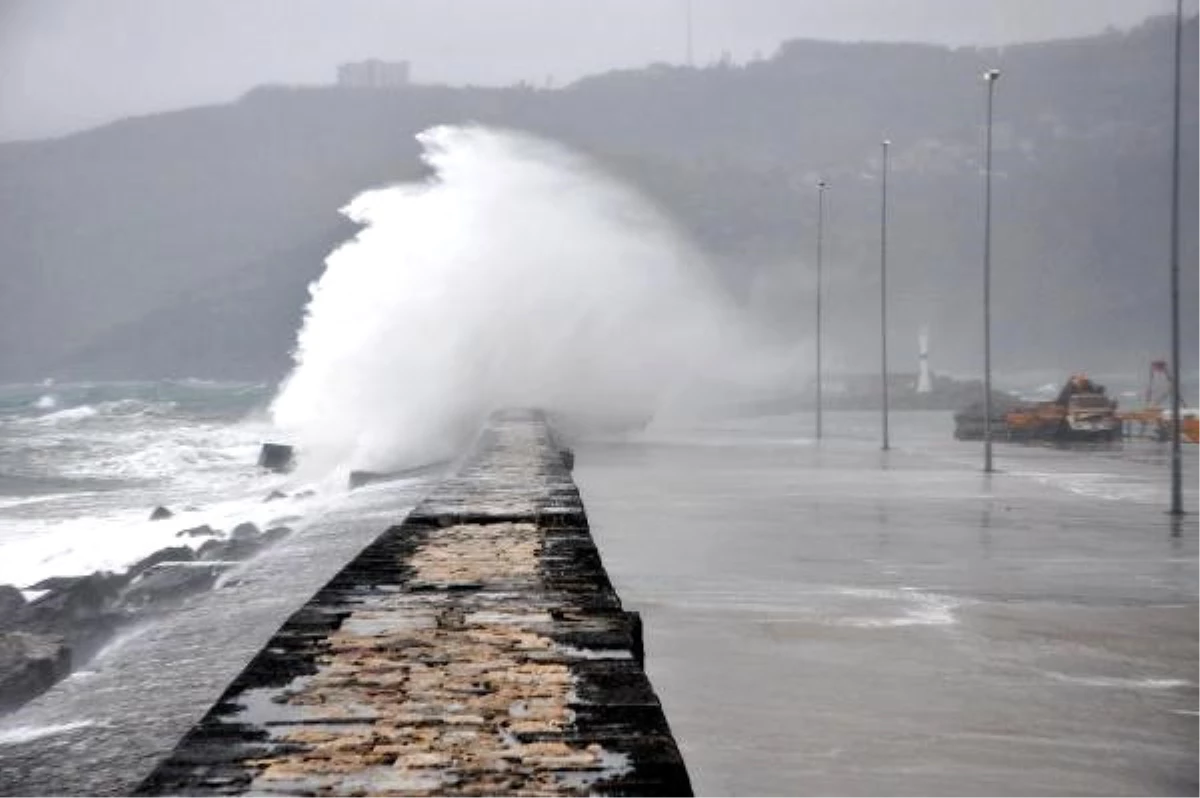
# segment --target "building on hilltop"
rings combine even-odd
[[[365,88],[394,88],[408,85],[410,76],[410,66],[409,61],[387,62],[376,59],[369,59],[364,61],[339,65],[337,72],[337,86],[342,87]]]

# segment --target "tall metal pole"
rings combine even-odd
[[[1170,240],[1171,318],[1171,346],[1174,377],[1172,381],[1171,400],[1172,427],[1171,438],[1171,501],[1170,514],[1178,516],[1184,514],[1182,500],[1180,398],[1180,385],[1182,378],[1182,367],[1180,355],[1179,298],[1179,213],[1180,155],[1181,53],[1183,15],[1182,10],[1182,0],[1176,0],[1176,17],[1174,51],[1174,81],[1172,143],[1172,182]]]
[[[822,436],[822,275],[823,237],[824,202],[823,197],[829,183],[821,179],[817,185],[818,195],[817,256],[816,317],[816,439],[820,440]]]
[[[692,0],[685,0],[685,16],[686,38],[686,62],[688,67],[693,66],[693,38],[692,15]]]
[[[1000,76],[999,69],[989,69],[984,75],[987,87],[985,187],[984,220],[984,294],[983,298],[984,336],[984,473],[993,473],[992,429],[991,348],[990,299],[991,246],[991,199],[992,153],[993,98],[995,84]]]
[[[882,178],[880,255],[881,269],[881,349],[882,379],[882,450],[887,451],[889,447],[888,373],[887,348],[887,196],[888,158],[890,141],[885,139],[882,143]]]

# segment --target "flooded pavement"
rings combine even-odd
[[[827,440],[813,444],[811,417],[793,416],[649,431],[641,437],[579,446],[576,475],[601,553],[624,602],[644,615],[647,667],[685,756],[697,794],[1195,794],[1197,790],[1197,539],[1195,446],[1185,450],[1188,516],[1178,523],[1167,516],[1167,450],[1159,444],[1133,443],[1084,450],[997,444],[997,475],[983,475],[980,444],[953,442],[949,414],[894,413],[892,452],[878,451],[877,415],[827,414]]]

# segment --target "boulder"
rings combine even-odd
[[[348,482],[348,487],[352,490],[365,485],[390,479],[391,475],[384,473],[361,470],[353,470],[349,473]]]
[[[262,535],[263,540],[265,544],[271,544],[291,534],[293,530],[289,527],[284,525],[269,527]]]
[[[0,585],[0,628],[6,628],[8,622],[16,617],[21,610],[25,607],[27,603],[21,591],[16,587],[9,585]]]
[[[294,448],[288,445],[272,443],[263,443],[259,454],[258,466],[274,472],[283,473],[291,471],[294,466]]]
[[[274,522],[265,532],[259,530],[257,526],[249,522],[240,524],[232,530],[228,540],[207,540],[197,551],[197,559],[205,562],[224,561],[236,561],[250,558],[267,546],[291,534],[292,528]]]
[[[51,591],[25,606],[18,615],[18,623],[21,628],[37,632],[54,632],[70,637],[73,629],[97,619],[110,607],[129,580],[128,575],[97,572],[85,577],[55,578],[41,582],[31,588]]]
[[[152,512],[150,516],[150,521],[164,520],[173,517],[174,513],[164,506],[157,506]]]
[[[41,635],[22,632],[0,633],[0,711],[12,709],[40,694],[69,673],[71,665],[71,652],[61,637],[52,635]]]
[[[248,522],[243,522],[234,527],[230,535],[231,540],[247,539],[259,536],[261,532],[255,524]]]
[[[160,563],[167,562],[192,562],[196,557],[195,552],[187,546],[175,546],[156,551],[131,566],[126,573],[131,580],[145,571]]]
[[[245,535],[227,540],[209,540],[197,550],[198,560],[206,562],[227,561],[235,561],[247,559],[254,555],[266,545],[268,541],[263,535]]]
[[[25,589],[29,591],[55,591],[62,590],[76,584],[86,577],[81,576],[53,576],[42,580],[32,585],[27,586]]]
[[[205,524],[203,525],[182,530],[176,533],[176,537],[197,537],[212,536],[216,535],[216,531],[210,526]]]
[[[287,498],[287,494],[278,490],[273,490],[264,498],[264,502],[269,502]]]
[[[98,572],[82,577],[54,577],[30,586],[30,590],[44,590],[48,592],[21,608],[4,627],[9,630],[44,636],[49,635],[62,639],[70,650],[73,662],[79,664],[86,661],[110,639],[120,625],[128,619],[124,613],[116,607],[117,600],[130,578],[128,574]]]
[[[217,563],[196,563],[162,562],[147,569],[131,582],[120,597],[119,607],[126,611],[137,611],[149,605],[174,604],[189,596],[207,590],[227,567]]]

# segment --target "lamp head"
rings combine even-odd
[[[1000,70],[992,68],[986,71],[983,76],[986,81],[991,82],[998,80],[1001,74]]]

